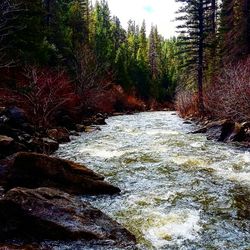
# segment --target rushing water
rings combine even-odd
[[[61,157],[83,163],[97,172],[102,174],[112,183],[122,189],[121,195],[84,198],[122,224],[136,236],[139,249],[173,249],[190,250],[205,249],[218,250],[222,249],[245,250],[250,249],[250,151],[243,151],[229,145],[206,140],[204,135],[187,134],[196,127],[191,124],[186,124],[172,112],[154,112],[152,113],[143,113],[127,116],[110,117],[107,121],[108,125],[102,126],[101,131],[85,134],[60,148],[56,155]]]

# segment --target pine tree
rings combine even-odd
[[[95,7],[94,14],[94,29],[93,34],[94,32],[93,39],[94,47],[98,60],[103,63],[104,68],[108,69],[111,65],[114,52],[114,45],[112,42],[111,22],[110,11],[107,2],[104,0],[100,1],[102,2],[97,2]]]
[[[186,53],[188,60],[186,66],[190,68],[195,73],[197,84],[199,100],[199,109],[200,113],[204,113],[203,92],[204,68],[204,54],[207,43],[206,39],[211,28],[211,22],[209,22],[210,14],[214,10],[211,10],[211,1],[207,0],[175,0],[184,4],[184,6],[180,8],[179,12],[183,15],[176,19],[185,23],[177,27],[180,29],[181,37],[180,35],[181,43],[185,49],[182,53]]]
[[[153,26],[152,25],[149,37],[149,53],[148,55],[149,59],[149,63],[151,74],[153,80],[156,80],[159,74],[159,56],[157,46],[157,42],[158,35],[157,28]]]
[[[220,46],[224,62],[233,62],[231,61],[237,62],[238,60],[246,58],[250,53],[250,0],[224,0],[222,3],[220,31]]]
[[[17,15],[19,15],[21,11],[20,9],[20,5],[14,3],[8,0],[3,0],[0,4],[0,68],[5,67],[13,66],[15,62],[14,59],[9,57],[9,54],[10,50],[13,50],[13,35],[17,30],[21,30],[25,27],[24,26],[19,24],[19,25],[15,22]]]

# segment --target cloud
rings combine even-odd
[[[147,29],[148,34],[152,23],[158,26],[158,30],[160,34],[167,38],[175,35],[175,29],[176,23],[172,21],[175,19],[175,12],[178,10],[179,4],[176,3],[175,0],[107,0],[112,15],[116,15],[120,20],[124,28],[127,28],[127,24],[130,19],[134,20],[137,24],[141,25],[145,18]],[[93,0],[93,4],[94,4],[96,0]]]

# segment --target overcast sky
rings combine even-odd
[[[175,0],[107,0],[112,15],[116,15],[120,20],[124,28],[127,28],[127,24],[129,19],[135,20],[136,24],[141,24],[144,18],[147,25],[147,31],[149,32],[151,24],[154,24],[158,26],[158,32],[166,38],[168,38],[175,35],[175,29],[176,23],[172,21],[175,19],[175,13],[178,9],[179,4],[175,3]],[[92,0],[93,5],[97,0]]]

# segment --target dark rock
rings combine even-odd
[[[115,112],[111,115],[116,116],[121,116],[125,114],[122,112]]]
[[[101,117],[96,117],[94,120],[94,124],[97,125],[106,125],[107,124],[105,120],[105,118]]]
[[[119,224],[97,209],[90,204],[68,194],[55,189],[45,188],[34,189],[16,188],[7,192],[4,198],[0,202],[0,238],[4,239],[13,237],[22,239],[23,238],[33,240],[51,239],[58,240],[70,240],[84,239],[87,241],[99,242],[109,240],[112,245],[122,247],[135,246],[135,237]]]
[[[70,130],[74,130],[76,129],[74,120],[71,117],[68,113],[68,112],[64,110],[60,110],[58,111],[57,111],[55,115],[55,119],[57,126],[65,127],[66,129]]]
[[[1,116],[0,117],[0,125],[2,125],[8,122],[9,120],[7,116],[3,115]]]
[[[3,197],[4,193],[4,189],[1,185],[0,187],[0,199]]]
[[[244,142],[250,142],[250,122],[244,122],[240,124],[238,123],[237,122],[234,130],[232,136],[233,141]]]
[[[190,121],[184,121],[183,124],[192,124],[192,122]]]
[[[65,128],[57,128],[55,129],[51,129],[47,131],[48,136],[52,139],[58,141],[59,143],[70,142],[70,135],[69,131]]]
[[[81,124],[86,125],[84,126],[89,126],[93,125],[94,122],[92,118],[86,118],[84,119],[83,119]]]
[[[97,114],[97,115],[87,118],[83,119],[81,124],[86,125],[84,126],[99,125],[106,125],[107,123],[105,121],[106,117],[107,118],[106,116],[101,114]]]
[[[56,141],[49,138],[42,138],[42,142],[48,147],[49,152],[56,152],[54,151],[58,150],[59,146],[59,143]]]
[[[85,132],[86,126],[81,124],[77,124],[76,127],[76,131],[79,132]]]
[[[203,128],[200,128],[189,133],[193,134],[206,133],[207,132],[207,128],[205,127],[201,127]]]
[[[20,127],[25,123],[27,123],[27,117],[24,110],[15,106],[11,107],[9,107],[5,109],[2,113],[3,114],[8,118],[8,122],[11,126],[19,128]]]
[[[20,244],[15,243],[17,244],[11,243],[13,244],[9,244],[5,243],[7,244],[0,244],[0,250],[45,250],[44,248],[40,248],[39,245],[35,244],[22,244],[18,243]]]
[[[70,136],[80,136],[80,134],[76,131],[70,131]]]
[[[6,107],[0,106],[0,117],[2,114],[6,109]]]
[[[193,133],[206,133],[208,138],[208,139],[212,140],[223,141],[228,135],[228,131],[230,127],[231,129],[231,122],[229,122],[226,120],[219,120],[221,121],[216,121],[208,123],[207,125],[197,130],[192,132]],[[222,128],[225,127],[224,129]]]
[[[15,157],[12,164],[9,165],[8,176],[5,186],[6,189],[10,189],[17,186],[30,188],[45,187],[56,187],[69,193],[80,194],[112,194],[119,193],[120,189],[104,181],[104,177],[81,165],[70,161],[55,158],[40,154],[32,153],[18,153]]]
[[[50,154],[56,151],[59,147],[59,143],[56,141],[49,138],[42,138],[34,137],[27,142],[28,146],[28,147],[31,151],[39,153],[43,153]]]
[[[9,172],[9,168],[13,160],[13,156],[10,156],[0,160],[0,184],[1,188],[5,189],[3,188],[5,187],[2,187],[6,185],[7,177]]]
[[[95,131],[99,131],[102,129],[100,127],[94,126],[86,126],[85,129],[86,134],[87,133],[91,133]]]
[[[0,135],[0,149],[2,149],[2,148],[11,146],[14,142],[14,139],[10,137],[4,135]]]
[[[242,123],[242,124],[228,120],[222,120],[218,121],[210,122],[203,127],[197,130],[192,132],[193,133],[206,133],[208,139],[220,141],[225,142],[246,142],[250,141],[250,124],[248,123]]]
[[[26,151],[26,147],[22,144],[15,141],[14,140],[13,138],[4,135],[0,135],[0,159],[1,159],[15,153],[19,151]]]

